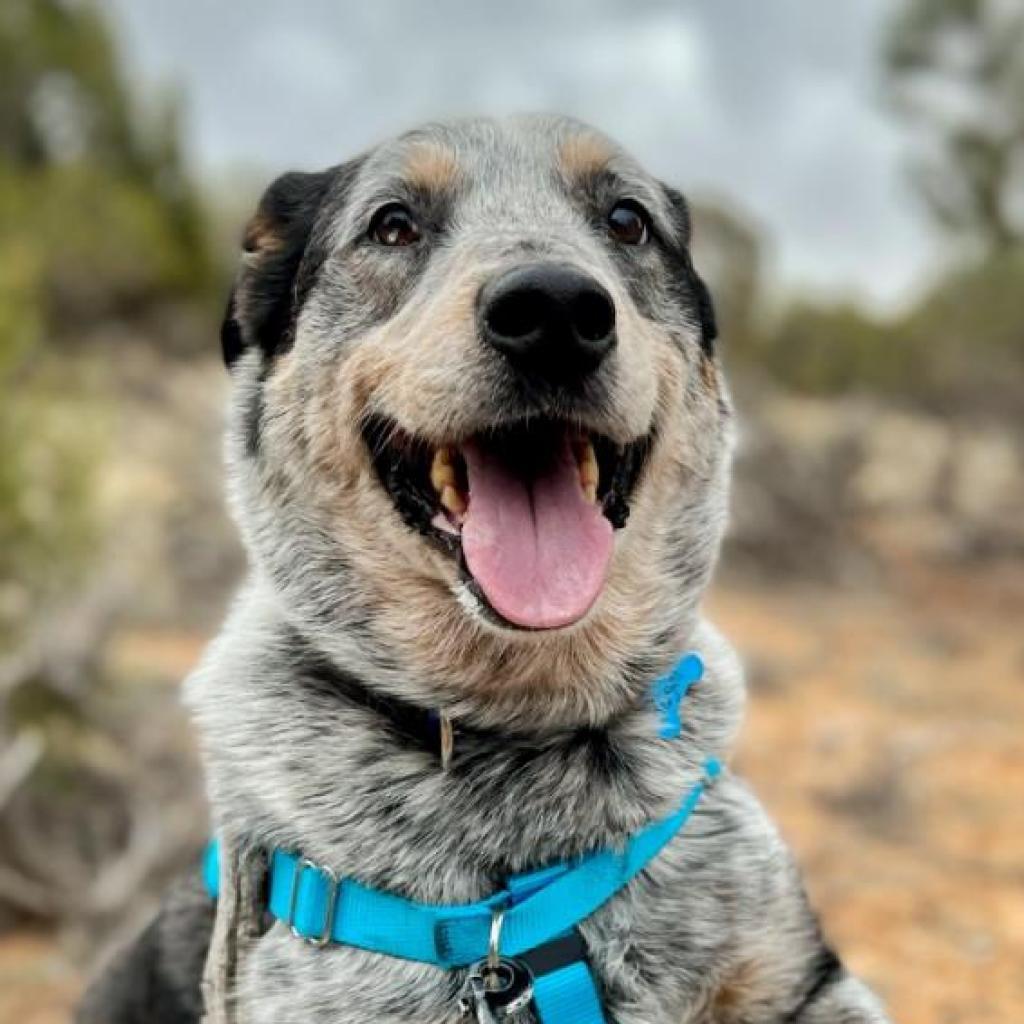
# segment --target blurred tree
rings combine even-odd
[[[1017,0],[910,0],[891,23],[885,47],[886,86],[893,104],[909,123],[920,129],[920,153],[912,168],[923,197],[939,221],[949,229],[991,251],[1006,249],[1024,240],[1024,5]]]
[[[110,37],[98,13],[89,6],[73,5],[52,0],[7,0],[0,14],[0,152],[8,163],[26,167],[35,167],[88,154],[117,169],[139,162],[125,94],[121,84]]]
[[[80,339],[94,322],[110,316],[134,316],[161,298],[201,298],[210,291],[215,274],[205,236],[199,194],[190,179],[181,154],[179,104],[170,96],[142,110],[133,104],[117,58],[113,38],[97,8],[90,3],[55,0],[5,0],[0,7],[0,265],[13,268],[2,275],[0,294],[27,310],[26,323],[34,323],[38,340]],[[0,317],[0,350],[25,349],[25,335],[9,317]]]

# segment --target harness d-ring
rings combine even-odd
[[[500,951],[500,941],[506,908],[503,903],[493,907],[491,921],[486,962],[488,967],[494,970],[498,968],[501,962]]]
[[[505,902],[492,907],[488,944],[486,956],[471,967],[461,994],[459,1005],[464,1016],[474,1015],[478,1024],[500,1024],[528,1007],[533,997],[533,973],[521,960],[501,957],[500,943],[506,908]]]

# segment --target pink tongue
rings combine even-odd
[[[603,585],[613,546],[612,527],[597,505],[589,502],[582,492],[576,460],[566,439],[555,463],[533,479],[522,479],[495,455],[470,442],[463,450],[468,472],[469,502],[462,529],[462,545],[468,568],[495,610],[508,620],[526,628],[554,628],[570,624],[583,617],[597,599]]]

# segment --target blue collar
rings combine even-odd
[[[269,853],[268,911],[289,926],[295,935],[315,945],[340,943],[391,956],[453,969],[472,965],[488,955],[496,912],[502,911],[496,953],[510,958],[553,947],[641,872],[682,829],[697,806],[708,785],[722,770],[716,758],[705,760],[703,777],[689,788],[674,814],[639,829],[620,850],[604,850],[511,879],[505,888],[483,900],[469,904],[438,906],[415,902],[386,891],[374,890],[290,851],[276,849]],[[537,980],[535,996],[546,1024],[558,1024],[562,1013],[542,1012],[545,993],[550,1008],[571,990],[578,1006],[581,999],[598,1007],[585,1020],[602,1020],[591,977],[580,952],[578,959],[559,964],[545,976],[558,979],[542,986]],[[660,737],[671,740],[680,734],[679,702],[703,669],[699,657],[689,653],[653,687],[653,702],[661,717]],[[208,848],[202,869],[209,894],[216,898],[219,886],[218,844],[215,839]]]

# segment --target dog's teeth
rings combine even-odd
[[[599,480],[599,469],[595,453],[591,443],[587,441],[580,445],[577,453],[580,477],[580,481],[586,496],[592,502],[596,500],[596,491]]]
[[[455,515],[462,515],[466,510],[467,505],[463,497],[454,486],[446,484],[441,490],[440,499],[441,505],[449,512]]]
[[[433,486],[439,495],[441,506],[452,516],[459,517],[465,513],[467,506],[465,498],[458,488],[456,471],[454,463],[455,457],[451,447],[443,447],[436,450],[431,464],[430,479]]]
[[[453,488],[456,482],[455,469],[452,462],[451,452],[449,448],[439,448],[435,453],[431,467],[430,474],[431,483],[438,493],[442,495],[446,487]]]

